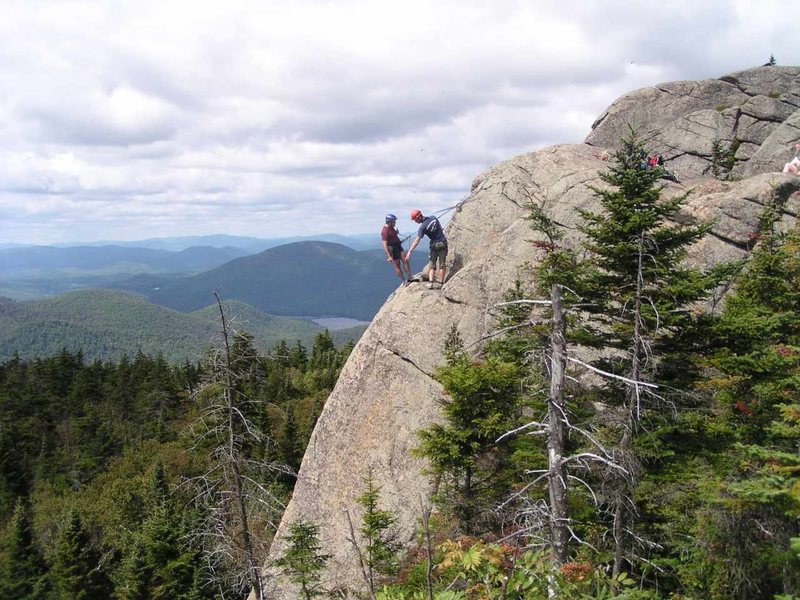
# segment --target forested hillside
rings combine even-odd
[[[124,354],[142,353],[153,356],[161,354],[172,363],[199,360],[218,337],[218,309],[213,306],[188,314],[154,305],[136,295],[111,290],[96,289],[77,291],[46,299],[20,302],[0,298],[0,360],[7,360],[17,355],[21,358],[34,358],[51,356],[63,349],[73,353],[81,352],[86,359],[117,360]],[[253,333],[255,346],[264,352],[282,340],[301,340],[308,345],[324,329],[310,321],[268,315],[240,302],[226,301],[225,306],[236,327]],[[333,338],[339,348],[349,340],[357,340],[364,328],[360,327],[335,332]],[[205,300],[208,306],[214,301],[210,293]]]
[[[338,316],[370,321],[389,295],[400,282],[387,262],[383,250],[357,251],[341,245],[324,242],[298,242],[269,249],[261,253],[236,259],[216,269],[191,277],[178,279],[168,278],[140,277],[117,286],[141,294],[154,303],[181,311],[193,311],[208,305],[207,298],[216,290],[221,290],[225,297],[242,301],[268,313],[291,316]],[[416,271],[422,270],[426,257],[419,253],[413,257],[412,267]]]
[[[51,357],[33,360],[14,359],[0,363],[0,549],[0,596],[4,598],[159,598],[181,600],[243,597],[247,589],[235,575],[235,565],[214,563],[209,557],[208,537],[216,507],[207,506],[193,483],[198,477],[215,471],[218,457],[206,436],[197,437],[198,428],[209,419],[208,406],[214,406],[217,381],[212,353],[202,364],[185,363],[171,366],[165,359],[134,353],[115,362],[85,361],[79,353],[63,351]],[[293,477],[314,424],[351,346],[338,351],[326,331],[317,335],[312,346],[279,344],[267,354],[257,353],[248,335],[231,335],[235,355],[247,364],[236,384],[239,408],[263,435],[260,444],[241,447],[243,463],[274,464],[282,467],[258,473],[260,485],[268,487],[276,512],[292,489]],[[267,543],[271,529],[263,520],[255,533]]]
[[[31,299],[78,289],[109,286],[139,274],[170,274],[174,277],[194,274],[214,268],[248,253],[238,248],[190,247],[177,252],[147,248],[108,246],[80,246],[63,248],[48,246],[40,246],[0,249],[0,295],[20,300]]]

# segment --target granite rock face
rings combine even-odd
[[[423,506],[428,506],[431,484],[424,473],[425,463],[411,455],[419,430],[439,419],[443,390],[435,378],[437,367],[443,363],[442,342],[454,325],[467,345],[477,349],[481,338],[494,330],[493,308],[538,254],[531,242],[536,236],[525,217],[532,202],[569,230],[567,242],[577,243],[578,208],[597,208],[597,202],[590,188],[604,185],[598,174],[609,167],[609,157],[629,122],[647,132],[661,146],[652,148],[670,158],[681,183],[665,181],[665,196],[692,191],[680,221],[714,221],[712,232],[693,248],[691,260],[700,266],[742,257],[751,245],[764,204],[774,193],[786,200],[784,219],[791,223],[800,209],[800,177],[780,174],[789,142],[800,138],[796,125],[800,80],[799,68],[768,67],[733,74],[717,80],[666,84],[626,95],[612,105],[596,123],[585,144],[556,146],[516,157],[492,167],[473,181],[471,193],[454,211],[447,229],[450,247],[448,280],[441,290],[430,290],[418,283],[400,288],[388,298],[349,358],[315,428],[299,474],[298,481],[271,552],[272,559],[282,555],[288,525],[301,518],[319,523],[324,553],[332,555],[323,580],[327,589],[358,590],[364,587],[350,537],[349,514],[357,530],[361,516],[356,500],[363,492],[362,476],[371,468],[381,489],[382,506],[396,514],[402,541],[411,542]],[[742,136],[747,132],[747,157],[733,169],[740,180],[722,181],[711,176],[708,169],[711,144],[719,135]],[[287,580],[268,568],[270,598],[292,600],[300,596]]]
[[[597,119],[585,141],[592,146],[615,148],[630,126],[650,141],[649,147],[666,158],[670,168],[679,179],[714,175],[715,168],[737,177],[746,177],[759,173],[782,170],[783,166],[794,155],[789,145],[800,138],[800,67],[771,66],[732,73],[718,79],[667,83],[629,93],[617,100]]]

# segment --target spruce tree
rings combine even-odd
[[[46,568],[42,557],[34,542],[30,517],[30,510],[26,502],[18,501],[10,526],[10,530],[5,538],[0,573],[0,597],[9,600],[33,600],[43,597]]]
[[[695,321],[690,305],[705,298],[732,270],[726,265],[705,272],[685,265],[688,247],[701,238],[710,228],[710,224],[688,225],[679,223],[675,218],[688,199],[688,193],[665,199],[659,180],[664,174],[661,168],[643,168],[649,152],[633,130],[623,140],[610,169],[600,175],[608,187],[592,188],[601,205],[601,211],[580,211],[584,222],[578,227],[586,237],[583,247],[588,251],[589,269],[576,285],[592,304],[583,308],[590,319],[579,341],[602,349],[604,358],[595,365],[607,374],[597,393],[599,398],[612,409],[612,417],[603,424],[607,442],[614,447],[618,463],[624,468],[627,476],[621,477],[619,470],[611,470],[605,478],[605,493],[613,530],[614,550],[614,576],[620,574],[624,561],[635,562],[634,532],[637,515],[636,490],[642,475],[641,452],[636,443],[646,424],[653,430],[673,400],[662,391],[654,393],[655,382],[663,383],[671,355],[680,351],[681,333]]]
[[[376,484],[373,470],[370,468],[363,480],[366,489],[357,501],[364,511],[360,531],[364,543],[360,546],[361,552],[361,560],[371,595],[374,597],[379,576],[394,574],[398,567],[400,544],[396,539],[397,535],[394,526],[398,518],[389,511],[379,508],[381,487]]]
[[[800,561],[792,549],[792,538],[800,535],[800,492],[798,488],[800,431],[800,245],[800,230],[796,227],[785,234],[778,231],[778,212],[767,211],[765,228],[743,274],[736,282],[715,331],[718,348],[706,361],[712,370],[708,387],[715,392],[716,431],[728,432],[726,452],[731,459],[721,490],[707,508],[706,527],[699,529],[712,551],[713,575],[708,585],[729,597],[765,597],[780,593],[797,595],[800,591]]]
[[[204,512],[205,523],[193,534],[215,580],[225,587],[240,590],[251,589],[258,600],[264,599],[264,583],[261,569],[268,545],[263,527],[274,521],[284,508],[281,490],[276,482],[277,476],[290,470],[285,465],[262,458],[265,448],[273,448],[276,442],[258,425],[265,409],[264,401],[257,397],[253,378],[263,374],[260,360],[250,335],[231,330],[220,300],[217,296],[222,332],[222,347],[211,351],[208,361],[208,375],[194,396],[201,414],[192,425],[192,434],[196,445],[208,452],[209,460],[204,473],[191,479],[190,483],[195,493],[194,502]]]
[[[275,562],[277,566],[282,567],[292,582],[300,586],[303,596],[307,600],[323,594],[319,586],[321,573],[330,555],[320,554],[321,547],[319,541],[319,525],[301,520],[290,525],[289,533],[287,537],[288,547],[282,558]]]
[[[59,538],[51,571],[51,582],[54,600],[89,600],[106,597],[110,594],[110,584],[104,573],[100,569],[100,555],[91,544],[90,538],[77,512],[73,510]]]
[[[483,360],[473,360],[463,350],[459,339],[444,350],[449,362],[439,370],[438,377],[448,395],[443,403],[444,422],[434,424],[419,432],[420,444],[415,453],[429,460],[431,473],[441,481],[439,500],[441,508],[455,516],[464,533],[474,535],[490,528],[495,504],[506,496],[510,486],[509,475],[508,447],[497,443],[497,439],[512,428],[518,407],[520,371],[516,364],[491,355]]]

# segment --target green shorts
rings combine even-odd
[[[448,246],[447,241],[442,241],[444,242],[431,243],[429,250],[429,262],[430,268],[434,268],[445,269],[445,262],[448,252]]]

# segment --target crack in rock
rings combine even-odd
[[[463,301],[458,300],[447,295],[443,293],[442,295],[445,299],[447,301],[452,304],[461,305],[466,305],[467,303]]]
[[[724,243],[728,244],[740,250],[747,251],[751,250],[748,243],[743,241],[738,241],[723,235],[714,231],[715,230],[710,230],[707,234],[713,237]]]
[[[381,347],[383,347],[386,351],[395,356],[401,360],[413,366],[417,370],[429,378],[433,379],[433,376],[420,367],[412,360],[389,347],[382,342],[380,342]]]

